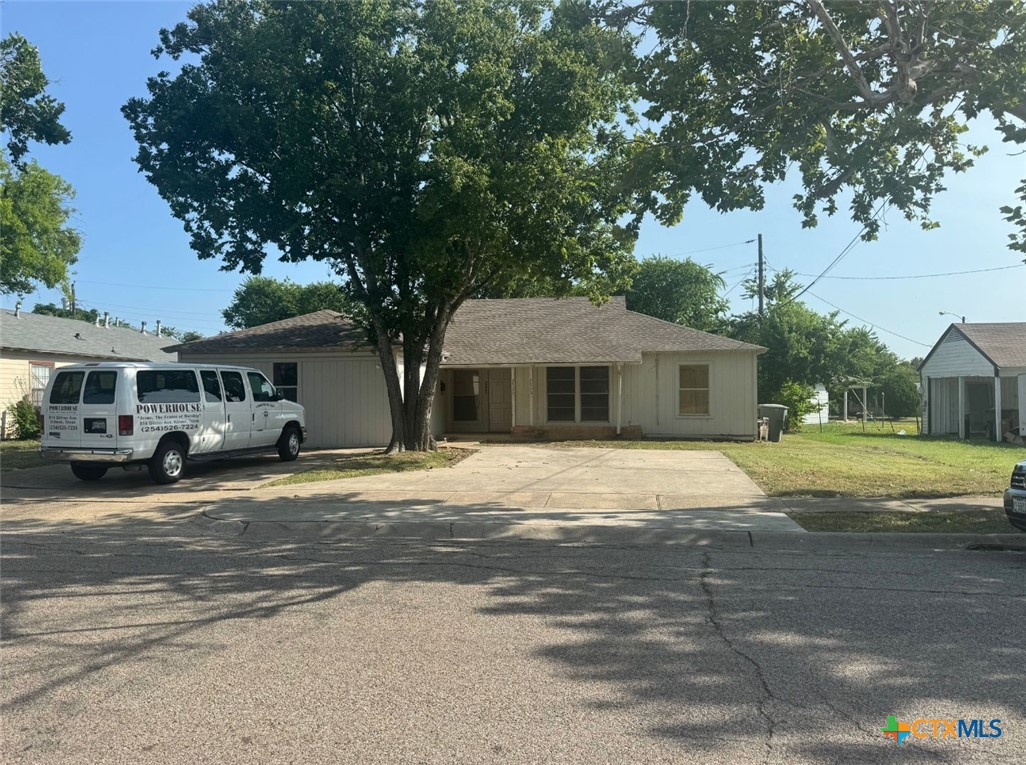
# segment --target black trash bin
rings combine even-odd
[[[759,416],[768,418],[769,429],[768,440],[772,442],[779,442],[786,423],[788,411],[788,406],[777,404],[762,404],[758,406]]]

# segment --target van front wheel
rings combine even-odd
[[[185,450],[179,442],[170,439],[160,443],[148,465],[149,472],[152,480],[159,484],[170,484],[178,481],[184,474],[186,455]]]
[[[87,463],[75,462],[71,462],[70,467],[74,476],[84,481],[93,481],[101,479],[107,472],[107,466]]]
[[[289,426],[284,429],[278,441],[278,452],[281,461],[293,461],[297,459],[299,455],[301,446],[301,439],[299,430],[293,426]]]

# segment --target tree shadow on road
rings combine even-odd
[[[232,645],[209,640],[211,632],[229,622],[273,636],[283,617],[321,609],[342,609],[355,592],[384,585],[440,585],[473,591],[473,619],[498,620],[515,643],[520,629],[540,621],[546,629],[543,642],[517,644],[543,662],[551,676],[577,689],[568,702],[599,718],[626,713],[643,722],[636,734],[682,752],[712,752],[753,740],[765,760],[821,762],[957,761],[971,752],[979,756],[1000,752],[1009,741],[914,742],[897,747],[879,733],[886,717],[1026,717],[1022,678],[1026,557],[1006,554],[907,555],[763,553],[751,550],[627,544],[567,544],[511,540],[467,541],[391,536],[360,539],[242,535],[186,523],[137,522],[127,518],[102,526],[55,529],[32,519],[5,522],[2,631],[7,681],[5,713],[43,708],[55,698],[168,652],[189,652],[202,660],[230,652]],[[195,505],[167,503],[166,518],[188,518]],[[235,504],[261,500],[232,498]]]

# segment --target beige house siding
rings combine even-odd
[[[387,445],[392,433],[386,387],[377,357],[371,354],[303,353],[204,354],[183,352],[180,361],[198,363],[219,363],[254,367],[273,380],[273,365],[277,362],[297,362],[299,402],[305,409],[309,448],[331,448]]]
[[[623,381],[621,430],[636,433],[639,427],[645,436],[734,438],[755,438],[757,412],[756,353],[706,352],[690,353],[644,353],[642,364],[622,364]],[[609,423],[548,423],[547,418],[546,365],[515,367],[514,427],[522,434],[528,428],[533,435],[544,436],[546,430],[584,431],[590,426],[604,436],[617,425],[618,391],[617,364],[610,364]],[[710,411],[708,416],[679,416],[678,411],[678,369],[681,364],[708,364],[710,369]],[[451,411],[451,370],[442,370],[447,392],[438,398],[447,412]],[[451,433],[462,429],[447,416],[445,428]],[[488,410],[487,394],[482,393],[481,408]]]

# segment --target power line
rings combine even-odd
[[[832,307],[840,312],[860,321],[878,330],[895,336],[907,341],[931,349],[932,345],[913,339],[887,329],[856,315],[828,301],[813,293],[809,292],[809,295]]]
[[[722,297],[725,298],[730,295],[731,292],[743,283],[746,279],[750,277],[754,271],[754,266],[750,266],[745,274],[741,278],[738,282],[737,282],[725,292],[723,293]]]
[[[222,289],[182,287],[169,287],[105,282],[101,281],[87,280],[77,279],[79,283],[142,289],[151,290],[164,290],[175,291],[233,293],[235,289]]]
[[[840,280],[904,280],[930,278],[953,276],[1008,270],[1023,267],[1026,263],[1019,263],[1011,265],[998,267],[951,272],[926,274],[891,276],[821,276],[820,278]],[[797,273],[794,275],[803,277],[813,276],[812,274]]]
[[[719,250],[737,247],[742,245],[754,243],[757,240],[753,239],[717,246],[670,254],[669,257],[679,257],[706,252]]]

